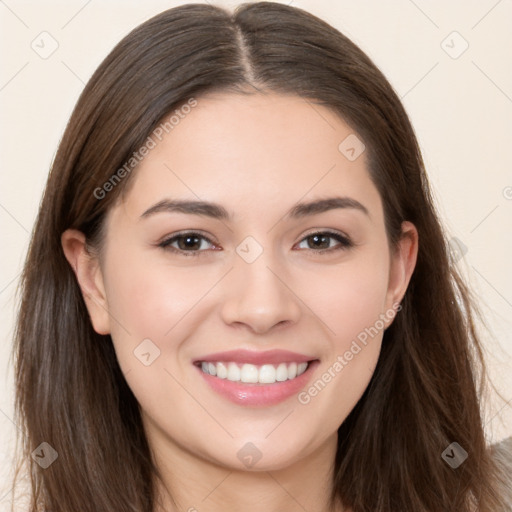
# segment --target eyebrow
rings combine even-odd
[[[164,199],[147,209],[141,216],[141,218],[146,218],[154,214],[163,212],[170,213],[180,213],[206,216],[220,220],[230,220],[231,216],[227,210],[219,204],[205,201],[183,200],[178,200]],[[332,197],[330,198],[320,199],[308,202],[297,203],[286,213],[284,217],[295,219],[317,214],[336,209],[355,209],[369,216],[368,209],[358,201],[349,197]]]

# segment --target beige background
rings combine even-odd
[[[468,250],[459,263],[480,298],[492,333],[486,339],[492,378],[509,403],[495,401],[489,405],[485,421],[489,440],[496,441],[512,434],[512,278],[510,267],[512,256],[512,155],[511,151],[512,121],[512,31],[512,2],[508,0],[455,1],[429,0],[362,1],[292,0],[292,5],[306,9],[334,25],[367,52],[388,78],[402,99],[416,129],[439,208],[450,235],[460,240]],[[0,470],[0,510],[8,510],[11,495],[8,477],[16,427],[13,423],[12,362],[9,358],[16,304],[15,291],[48,170],[68,118],[85,82],[114,45],[135,26],[165,9],[185,2],[147,0],[143,2],[86,0],[55,2],[0,0],[0,30],[2,61],[0,72],[1,149],[0,223],[1,227],[0,305],[0,457],[5,462]],[[210,2],[229,7],[239,2]],[[45,55],[57,45],[54,54]]]

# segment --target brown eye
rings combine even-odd
[[[299,245],[306,242],[306,247],[300,247],[322,253],[326,251],[345,249],[353,246],[352,242],[346,236],[333,232],[316,232],[308,235],[302,239]],[[338,243],[331,243],[333,239]]]
[[[195,256],[200,254],[206,250],[208,244],[215,245],[208,238],[198,233],[192,232],[187,232],[174,235],[158,244],[159,247],[188,256]]]

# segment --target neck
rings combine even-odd
[[[156,484],[157,504],[154,512],[201,512],[205,510],[212,512],[221,512],[240,510],[247,512],[295,512],[299,510],[309,510],[317,512],[348,512],[340,505],[331,506],[330,502],[337,437],[332,436],[314,452],[286,467],[270,470],[242,470],[218,465],[213,462],[200,458],[167,439],[164,451],[160,442],[158,455],[154,454],[160,477]]]

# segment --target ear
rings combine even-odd
[[[61,235],[61,242],[64,253],[75,274],[90,316],[94,330],[99,334],[105,335],[110,333],[110,323],[107,300],[103,278],[98,258],[87,250],[85,235],[80,231],[73,229],[68,229]]]
[[[397,246],[393,251],[391,255],[390,269],[387,294],[386,297],[386,310],[397,309],[397,305],[401,302],[405,294],[415,267],[417,259],[418,247],[418,233],[416,227],[410,222],[406,221],[402,223],[402,234]]]

